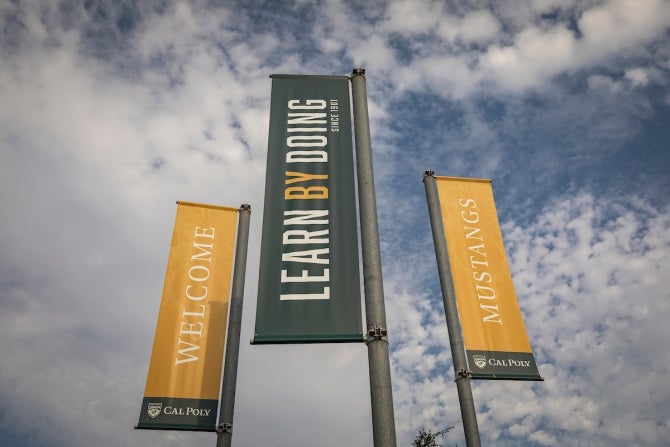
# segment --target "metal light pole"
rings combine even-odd
[[[467,363],[460,322],[458,315],[455,293],[448,254],[446,237],[445,235],[436,181],[433,171],[426,171],[423,180],[425,187],[438,269],[450,343],[458,393],[467,447],[477,447],[481,446],[471,386],[471,379],[467,369]]]
[[[374,447],[396,447],[396,438],[388,344],[378,229],[367,101],[365,70],[361,68],[355,68],[351,76],[359,203],[364,282],[371,400]]]
[[[232,439],[232,429],[237,375],[244,290],[248,245],[249,227],[251,208],[249,204],[242,204],[239,210],[238,228],[232,285],[225,355],[224,371],[220,402],[219,423],[217,427],[217,447],[230,447]]]

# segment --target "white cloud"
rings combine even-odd
[[[438,35],[451,42],[457,41],[461,41],[466,44],[475,43],[484,44],[496,38],[499,34],[501,26],[497,18],[488,10],[472,11],[462,18],[458,17],[444,16],[441,20],[437,31]]]
[[[645,44],[661,35],[670,25],[670,7],[665,1],[641,2],[618,0],[585,7],[577,22],[578,31],[572,30],[572,24],[559,14],[556,20],[537,23],[537,15],[557,10],[568,11],[569,4],[556,5],[550,2],[526,5],[527,18],[514,25],[512,17],[504,13],[509,5],[503,6],[498,10],[504,14],[498,18],[486,10],[471,11],[462,17],[443,15],[435,33],[445,41],[444,46],[419,52],[406,71],[457,73],[455,82],[443,85],[441,75],[430,79],[420,79],[437,91],[444,89],[448,95],[460,98],[474,92],[473,86],[491,85],[504,91],[520,92],[548,86],[558,74],[571,74],[603,63],[613,56],[632,56],[644,52]],[[462,57],[460,49],[449,47],[458,40],[464,43],[489,44],[485,51]],[[511,25],[512,34],[501,40],[501,29]],[[417,77],[404,76],[405,81],[419,81]],[[426,65],[436,68],[427,70]],[[433,29],[432,24],[425,29]]]
[[[626,71],[625,76],[635,87],[647,85],[649,82],[649,75],[648,71],[643,68],[634,68]]]
[[[422,82],[417,87],[424,88],[428,88],[437,94],[446,97],[454,97],[458,99],[464,98],[471,94],[477,87],[482,78],[478,73],[473,72],[467,59],[462,56],[429,56],[416,62],[411,66],[401,71],[401,85],[410,85],[409,80],[415,76],[419,76]]]
[[[546,354],[556,366],[545,373],[547,389],[535,388],[555,404],[545,416],[573,431],[583,433],[581,439],[592,436],[613,441],[624,435],[614,427],[623,426],[630,428],[624,439],[629,442],[659,443],[663,436],[659,434],[650,439],[650,432],[629,420],[637,404],[633,395],[643,389],[655,389],[657,382],[669,372],[666,367],[644,367],[666,356],[656,341],[661,330],[650,323],[647,309],[654,308],[657,316],[670,314],[663,278],[668,256],[668,241],[661,236],[670,228],[668,215],[631,195],[614,203],[598,203],[591,195],[581,195],[559,203],[540,217],[532,228],[507,228],[511,259],[522,308],[531,314],[527,321],[532,342],[541,360]],[[638,390],[632,392],[629,381],[641,384]],[[610,404],[602,405],[606,393]],[[636,368],[628,369],[634,358]],[[641,414],[641,422],[650,416]],[[654,424],[664,424],[661,417]]]
[[[362,67],[379,72],[387,72],[393,69],[395,65],[395,57],[391,48],[382,36],[375,34],[351,48],[349,51],[356,67]]]
[[[575,56],[575,39],[570,31],[562,27],[555,27],[547,31],[542,30],[536,27],[530,27],[525,29],[515,37],[515,42],[513,46],[490,46],[481,59],[482,67],[488,78],[497,81],[502,87],[516,91],[520,91],[547,83],[555,74],[572,69]]]
[[[642,2],[631,0],[611,0],[584,11],[578,22],[579,29],[583,34],[582,58],[586,64],[589,59],[593,62],[598,62],[603,58],[620,51],[630,51],[667,29],[670,24],[670,5],[662,0],[654,0]]]
[[[432,31],[443,12],[444,6],[442,2],[431,0],[409,1],[393,1],[388,5],[386,13],[386,22],[383,26],[390,32],[398,32],[406,34],[422,34]]]

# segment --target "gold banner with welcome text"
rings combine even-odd
[[[490,180],[446,177],[436,177],[444,229],[447,244],[451,270],[469,367],[473,378],[532,380],[541,380],[526,331],[514,288],[500,229]]]
[[[219,395],[235,244],[238,209],[183,202],[179,201],[151,358],[138,428],[211,431],[215,430]]]

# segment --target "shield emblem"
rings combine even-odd
[[[476,366],[481,369],[484,369],[486,365],[486,357],[482,355],[473,355],[473,359],[475,366]]]
[[[159,415],[160,415],[162,407],[162,403],[149,403],[147,408],[147,412],[150,418],[155,418]]]

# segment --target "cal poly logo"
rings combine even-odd
[[[486,357],[483,355],[473,355],[473,359],[474,363],[478,368],[483,369],[486,367]]]
[[[150,418],[155,418],[160,415],[162,408],[162,403],[149,403],[147,408],[147,412]]]

